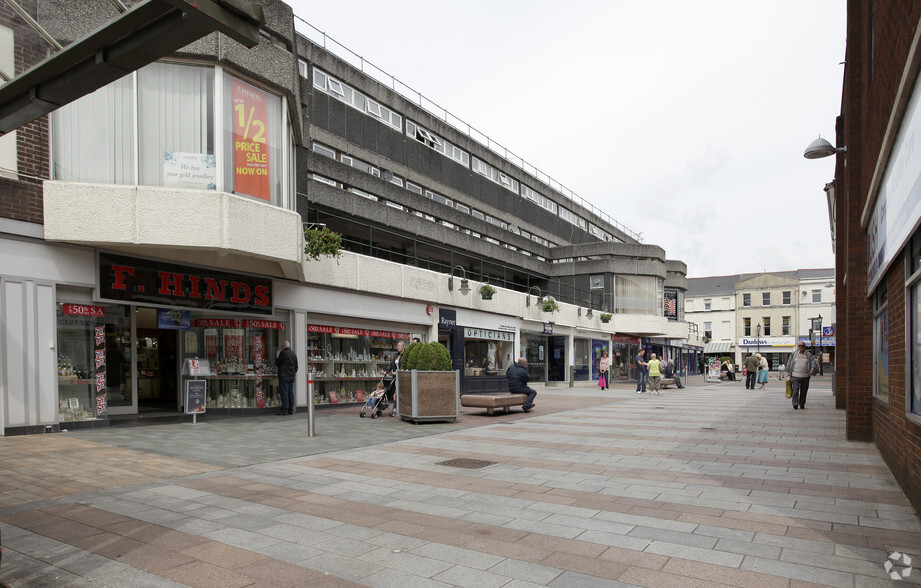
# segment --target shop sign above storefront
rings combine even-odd
[[[407,340],[411,337],[409,333],[385,331],[366,329],[307,324],[307,332],[314,332],[332,334],[351,335],[377,337],[395,339],[403,339]]]
[[[150,304],[269,315],[273,313],[272,302],[273,284],[271,279],[232,274],[214,270],[164,263],[103,253],[99,253],[99,278],[98,299],[105,300]]]
[[[739,339],[739,347],[793,347],[795,342],[794,337],[763,337],[759,338],[755,337],[744,337]]]
[[[466,339],[482,339],[500,341],[515,341],[515,333],[511,332],[506,332],[484,329],[466,327],[464,330],[464,335]]]
[[[286,323],[281,321],[262,320],[254,319],[245,320],[235,319],[198,319],[191,322],[191,327],[218,328],[244,328],[284,330],[286,327]]]

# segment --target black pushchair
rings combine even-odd
[[[389,376],[380,380],[384,385],[384,390],[376,390],[371,393],[367,401],[363,406],[359,415],[362,419],[366,417],[366,411],[370,411],[370,418],[375,419],[383,415],[394,401],[395,383],[395,378]],[[390,416],[394,416],[394,412],[390,412]]]

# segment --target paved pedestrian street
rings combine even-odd
[[[306,415],[203,420],[196,424],[152,424],[0,439],[0,527],[3,544],[0,584],[11,586],[198,586],[553,587],[649,586],[866,587],[894,585],[890,573],[905,573],[902,583],[921,583],[921,571],[908,568],[903,553],[921,563],[921,524],[873,445],[844,440],[844,413],[835,409],[828,376],[814,379],[805,411],[793,411],[776,379],[764,390],[746,390],[742,382],[706,383],[694,376],[685,389],[638,395],[629,381],[604,391],[586,382],[573,387],[540,387],[534,412],[490,415],[479,409],[464,409],[459,422],[415,425],[388,418],[358,419],[358,407],[317,410],[317,437],[306,437]]]

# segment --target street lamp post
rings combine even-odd
[[[819,369],[819,376],[823,375],[823,362],[822,347],[823,349],[822,340],[822,317],[820,313],[817,318],[818,320],[819,342],[819,355],[818,359]]]
[[[760,353],[760,339],[762,327],[760,323],[758,323],[756,327],[756,339],[757,353],[761,354]]]

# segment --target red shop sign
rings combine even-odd
[[[103,317],[106,315],[105,308],[100,306],[83,305],[73,304],[62,304],[62,314],[69,315]]]
[[[324,325],[315,325],[307,324],[307,332],[313,332],[335,334],[359,335],[397,339],[409,339],[409,333],[405,333],[352,328],[328,326]]]
[[[244,328],[284,330],[287,327],[285,322],[278,321],[251,319],[244,320],[234,319],[198,319],[191,322],[191,327],[220,328]]]

